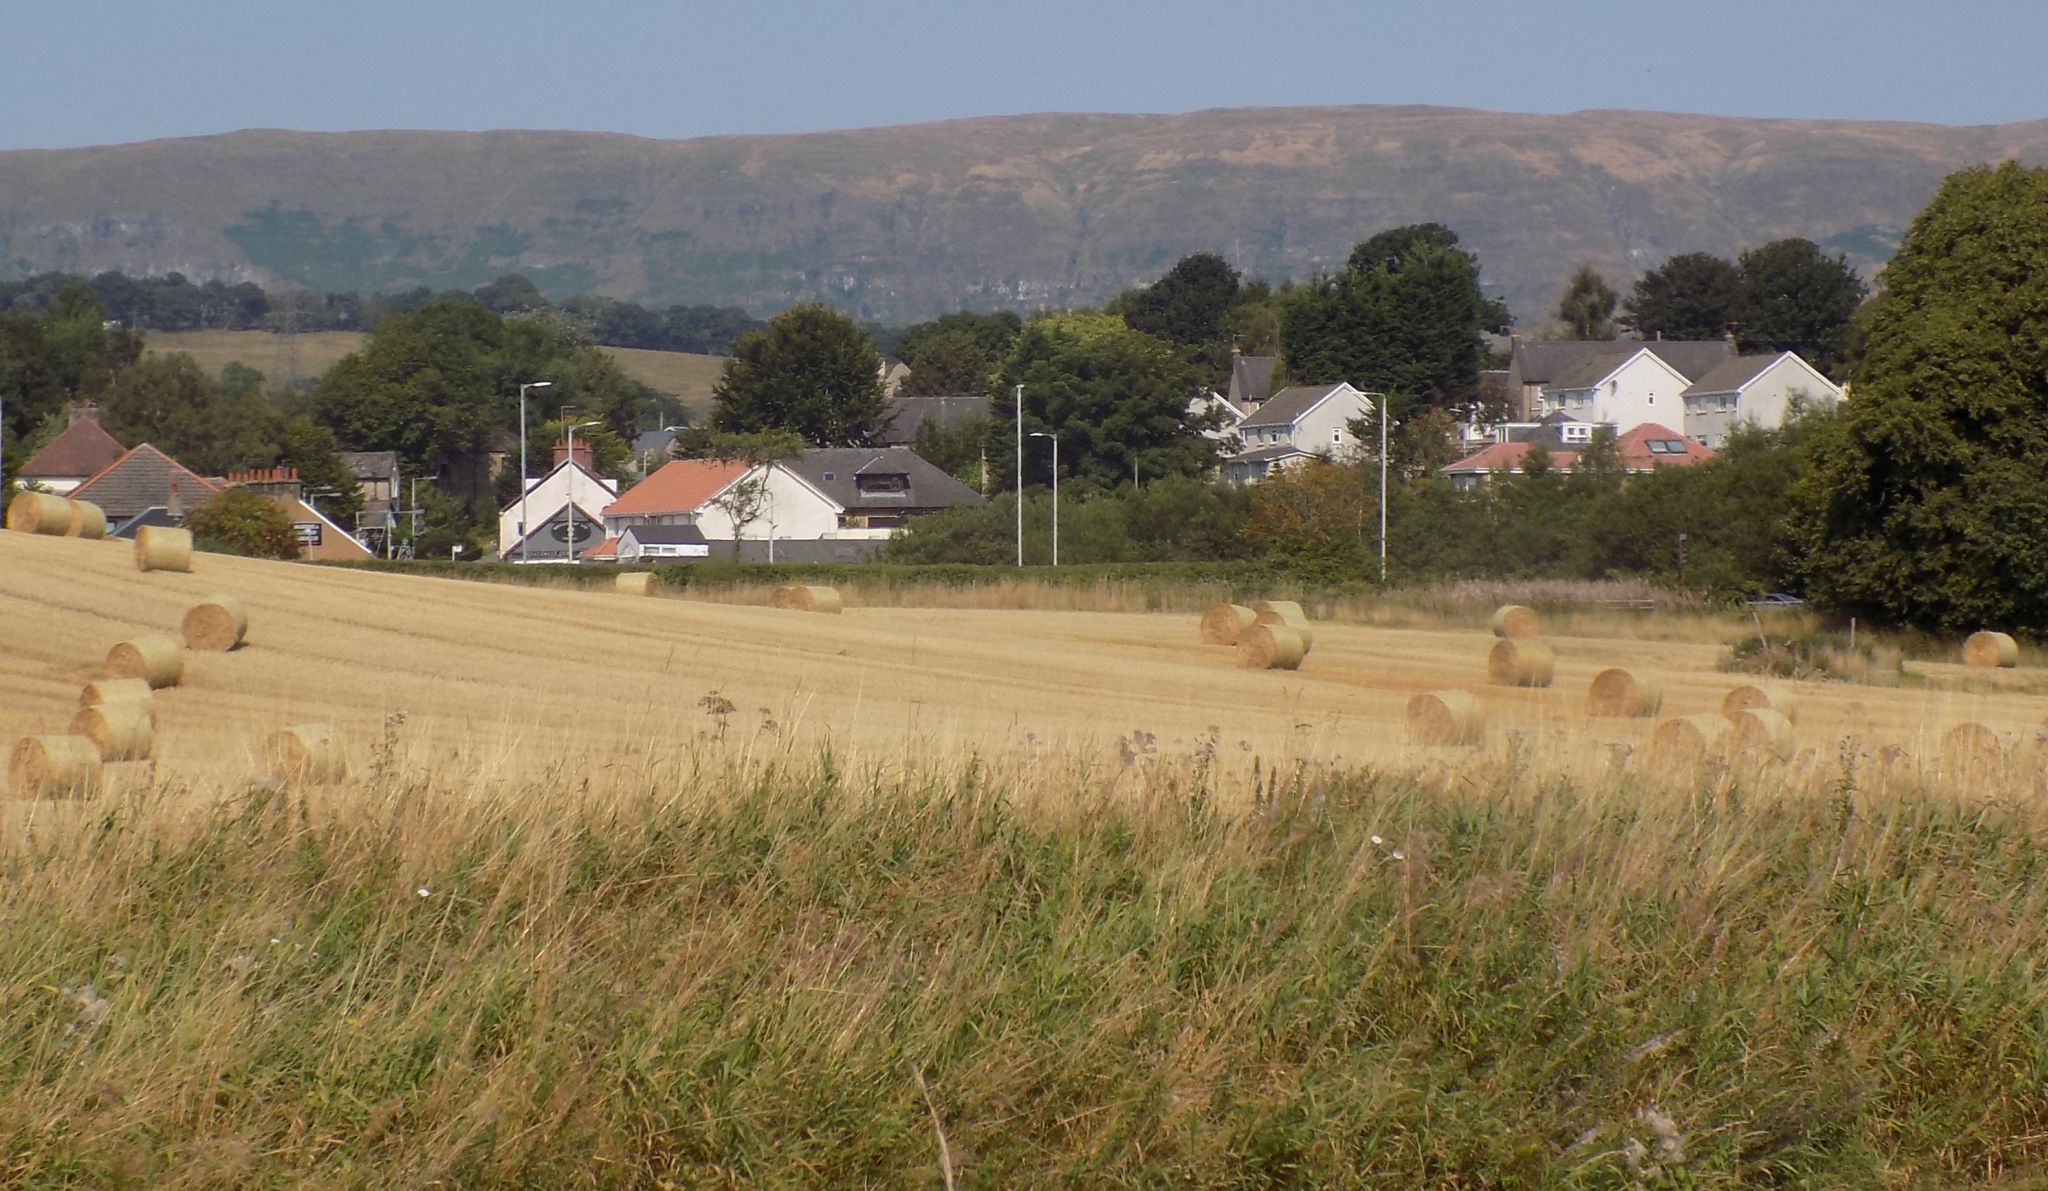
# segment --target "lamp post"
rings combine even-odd
[[[575,515],[574,498],[575,486],[572,478],[568,485],[568,500],[567,509],[568,515],[566,544],[568,553],[567,562],[572,565],[577,562],[577,555],[575,533]],[[600,425],[601,421],[593,421],[570,424],[566,430],[567,452],[566,464],[573,468],[575,464],[573,448],[574,442],[574,433],[576,429]]]
[[[1386,394],[1368,392],[1361,395],[1374,399],[1378,408],[1380,425],[1378,460],[1379,464],[1379,581],[1385,584],[1387,569],[1387,504],[1388,450],[1388,400]]]
[[[530,485],[528,467],[526,413],[526,393],[529,388],[550,387],[553,383],[545,380],[538,382],[526,382],[519,385],[521,472],[522,489],[520,499],[519,527],[520,539],[520,560],[522,564],[528,561],[528,540],[530,536],[528,528],[527,492]]]
[[[1032,432],[1031,437],[1047,439],[1052,442],[1052,551],[1051,555],[1052,566],[1057,567],[1059,555],[1059,511],[1058,488],[1058,440],[1056,434],[1041,432]]]
[[[1023,441],[1021,399],[1024,386],[1020,383],[1015,386],[1016,474],[1016,565],[1020,568],[1024,565],[1023,548],[1023,522],[1022,445]]]

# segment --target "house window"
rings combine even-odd
[[[1586,443],[1591,441],[1591,426],[1583,423],[1574,423],[1563,426],[1561,436],[1563,441],[1569,443]]]
[[[865,493],[880,492],[894,493],[907,491],[909,486],[907,474],[897,473],[883,473],[879,474],[863,474],[855,476],[855,484],[857,491]]]
[[[1342,431],[1333,431],[1332,438],[1333,444],[1341,444],[1342,440]]]
[[[833,482],[836,480],[836,476],[834,472],[828,471],[823,473],[822,479],[826,482]]]

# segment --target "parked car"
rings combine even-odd
[[[1805,607],[1805,601],[1801,598],[1784,592],[1771,592],[1745,602],[1748,607],[1761,610],[1788,609],[1799,609]]]

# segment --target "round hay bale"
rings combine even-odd
[[[106,535],[108,526],[105,512],[97,505],[88,501],[69,500],[68,504],[70,516],[63,535],[88,540],[102,540]]]
[[[1491,618],[1490,626],[1494,636],[1506,639],[1522,639],[1539,637],[1541,633],[1541,624],[1539,616],[1534,610],[1522,605],[1506,605],[1497,609]]]
[[[90,707],[123,702],[134,703],[150,709],[154,704],[154,690],[145,679],[135,678],[103,679],[86,684],[82,689],[79,703],[79,707]]]
[[[1695,765],[1722,752],[1730,740],[1732,729],[1726,718],[1716,715],[1701,714],[1667,719],[1659,723],[1653,733],[1648,752],[1650,764],[1654,767],[1681,767]]]
[[[145,526],[137,531],[135,542],[135,557],[138,570],[145,572],[158,571],[189,572],[191,568],[192,538],[190,531],[180,528]]]
[[[2009,751],[2018,744],[2019,734],[2010,730],[1971,721],[1954,725],[1942,735],[1939,751],[1942,769],[1952,775],[1983,777],[1995,772]]]
[[[1740,755],[1763,756],[1780,761],[1790,760],[1797,751],[1792,721],[1786,715],[1766,707],[1742,709],[1729,718],[1733,734],[1733,750]]]
[[[1246,668],[1297,670],[1307,652],[1307,647],[1297,631],[1285,625],[1269,624],[1256,624],[1242,634],[1237,645],[1240,665]]]
[[[1661,709],[1662,691],[1654,682],[1637,676],[1622,667],[1609,667],[1596,674],[1588,689],[1588,711],[1589,715],[1632,718],[1654,716]]]
[[[1555,677],[1555,652],[1547,643],[1537,640],[1505,638],[1495,643],[1488,656],[1488,672],[1490,681],[1497,685],[1529,687],[1548,687]]]
[[[1282,627],[1291,630],[1300,638],[1305,652],[1313,649],[1314,631],[1306,620],[1297,621],[1288,619],[1283,611],[1273,609],[1254,612],[1254,625]]]
[[[101,761],[145,760],[149,758],[153,745],[153,716],[146,705],[130,701],[80,708],[70,725],[72,735],[90,740],[97,749]]]
[[[1731,721],[1737,720],[1742,712],[1754,709],[1770,710],[1782,716],[1789,722],[1796,723],[1798,718],[1798,705],[1796,697],[1790,690],[1782,687],[1746,685],[1734,688],[1725,695],[1720,708],[1722,714]]]
[[[1413,697],[1407,705],[1406,716],[1410,737],[1415,743],[1427,745],[1478,744],[1483,736],[1483,717],[1478,699],[1462,689],[1421,693]]]
[[[835,588],[827,586],[805,585],[792,585],[777,588],[771,598],[771,605],[777,608],[804,611],[836,614],[843,610],[843,601]]]
[[[179,640],[160,634],[154,634],[119,643],[109,651],[103,677],[115,679],[132,678],[145,680],[153,689],[174,686],[182,680],[184,666],[184,650]]]
[[[617,593],[628,595],[645,597],[657,595],[661,586],[659,576],[651,572],[629,572],[616,575],[614,588]]]
[[[269,775],[281,781],[296,783],[321,783],[338,781],[346,777],[347,766],[339,732],[330,724],[310,723],[291,726],[270,734],[265,740],[263,754]]]
[[[1227,603],[1219,603],[1210,606],[1202,616],[1200,630],[1203,643],[1218,645],[1235,645],[1244,631],[1252,626],[1255,621],[1255,612],[1249,607]]]
[[[2013,668],[2018,664],[2019,648],[2016,640],[2006,633],[1993,631],[1980,631],[1970,635],[1964,642],[1963,653],[1965,664],[1972,667],[1993,668]]]
[[[72,515],[70,500],[46,493],[24,491],[19,493],[8,503],[6,511],[6,527],[9,531],[48,535],[63,535],[69,527]]]
[[[186,647],[195,650],[225,652],[235,649],[243,643],[247,630],[247,615],[240,603],[233,596],[215,595],[188,610],[182,622],[182,631]]]
[[[1254,614],[1272,613],[1279,617],[1279,623],[1291,626],[1306,625],[1310,622],[1299,602],[1288,600],[1259,600],[1252,607]]]
[[[33,798],[52,797],[89,797],[98,791],[101,762],[99,752],[93,742],[82,737],[45,735],[22,737],[13,749],[10,760],[10,787],[17,796]]]

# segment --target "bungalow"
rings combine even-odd
[[[554,467],[500,512],[500,560],[539,563],[572,563],[571,550],[597,544],[603,531],[603,511],[617,496],[617,483],[594,472],[589,444],[578,443],[573,461],[562,440],[556,440]]]
[[[1843,399],[1842,390],[1793,352],[1736,356],[1724,361],[1683,391],[1686,435],[1709,447],[1725,446],[1731,433],[1742,425],[1774,430],[1784,425],[1801,405],[1831,407]]]
[[[128,450],[99,425],[97,409],[88,403],[72,407],[66,428],[20,467],[18,478],[57,495],[67,495],[122,457]]]
[[[71,490],[68,496],[97,504],[105,513],[111,526],[119,526],[152,510],[162,510],[169,524],[180,524],[187,509],[221,492],[221,485],[194,472],[149,443],[141,443]]]
[[[689,525],[643,525],[627,526],[619,536],[613,553],[619,562],[637,562],[708,557],[709,545],[697,527]]]
[[[1280,469],[1297,466],[1313,458],[1343,458],[1357,452],[1359,443],[1349,428],[1350,423],[1373,415],[1375,407],[1367,395],[1345,382],[1335,384],[1291,387],[1282,390],[1242,420],[1236,428],[1244,450],[1224,462],[1224,477],[1233,484],[1257,483]]]
[[[1568,475],[1577,468],[1597,429],[1590,424],[1548,418],[1526,436],[1492,444],[1439,470],[1457,490],[1465,491],[1501,475],[1521,475],[1528,455],[1540,445],[1548,455],[1551,470]],[[1625,474],[1641,474],[1661,467],[1692,466],[1715,457],[1713,451],[1657,423],[1643,423],[1614,440],[1620,468]]]

